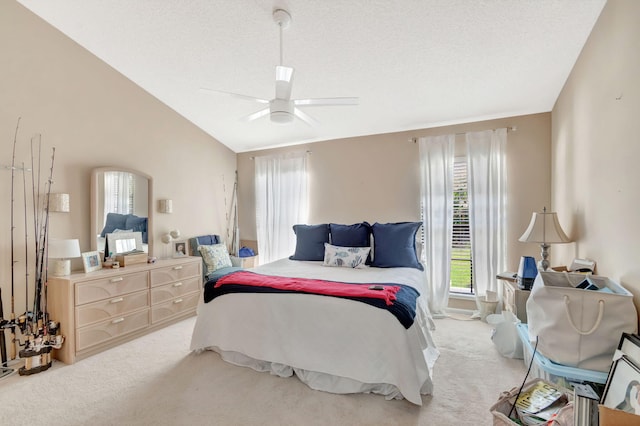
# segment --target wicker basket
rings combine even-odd
[[[519,387],[515,387],[510,390],[502,392],[498,400],[490,409],[493,419],[493,426],[517,426],[519,425],[508,417],[512,405],[510,401],[518,394]],[[561,426],[573,426],[573,404],[569,403],[559,411],[554,423],[554,425]],[[557,388],[558,386],[554,384],[538,378],[528,382],[524,386],[522,392],[525,392],[539,382],[543,382],[548,384]],[[562,389],[570,401],[572,400],[572,395],[569,390]]]

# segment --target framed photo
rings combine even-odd
[[[637,335],[627,333],[623,333],[620,341],[618,346],[618,350],[623,354],[621,355],[626,355],[635,365],[640,366],[640,337]]]
[[[609,374],[603,395],[601,403],[607,407],[635,414],[640,414],[640,368],[635,365],[629,358],[623,355],[622,357],[615,361]]]
[[[142,232],[115,232],[113,233],[107,233],[106,238],[105,255],[112,253],[115,255],[136,252],[143,252],[142,237]]]
[[[91,251],[82,253],[82,259],[85,273],[91,272],[102,269],[102,264],[99,253],[98,251]]]
[[[173,253],[172,257],[174,258],[178,258],[187,256],[187,245],[185,240],[176,240],[172,242],[173,246]]]

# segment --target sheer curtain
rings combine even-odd
[[[425,269],[427,277],[427,298],[431,312],[435,317],[444,315],[444,311],[448,304],[450,281],[450,263],[452,239],[453,205],[453,172],[455,135],[443,135],[443,136],[420,138],[419,143],[421,178],[421,200],[423,208],[424,254],[426,261]]]
[[[304,152],[281,155],[255,157],[256,227],[259,258],[260,263],[266,263],[290,256],[294,253],[296,241],[292,226],[299,223],[306,223],[308,216],[308,197],[307,156]]]
[[[133,191],[134,179],[132,174],[127,172],[117,172],[113,171],[104,173],[104,189],[105,195],[104,216],[106,221],[106,215],[110,212],[124,214],[129,214],[133,213]]]
[[[496,275],[505,270],[506,260],[506,183],[505,148],[507,137],[507,129],[499,129],[479,132],[466,133],[468,165],[469,211],[472,248],[473,272],[476,291],[476,303],[480,310],[478,298],[485,295],[487,291],[495,291],[501,299],[500,288],[497,284]]]

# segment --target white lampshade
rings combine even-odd
[[[70,199],[69,194],[63,193],[50,193],[49,196],[49,212],[70,212]]]
[[[534,212],[528,227],[519,239],[520,242],[539,243],[541,247],[541,259],[538,265],[541,270],[546,271],[550,266],[548,258],[550,244],[561,243],[567,243],[571,241],[561,228],[557,216],[556,212],[548,213],[544,207],[543,212]]]
[[[539,243],[549,244],[558,243],[566,243],[571,241],[569,237],[565,234],[560,225],[557,216],[556,212],[547,213],[546,209],[542,212],[533,212],[531,220],[528,227],[519,239],[520,242]]]
[[[70,274],[70,258],[76,258],[81,256],[80,248],[78,239],[52,239],[48,241],[48,247],[47,251],[49,259],[55,259],[51,264],[51,274],[55,276],[64,276]]]

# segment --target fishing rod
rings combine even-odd
[[[10,331],[11,338],[10,345],[10,359],[13,360],[16,358],[16,348],[15,343],[16,339],[15,328],[15,297],[14,293],[15,289],[15,271],[14,240],[14,232],[15,228],[14,219],[14,191],[15,169],[15,155],[20,118],[18,120],[14,136],[11,169],[11,212],[10,216],[11,226],[11,298],[10,303],[11,307],[10,320],[11,324]]]
[[[20,323],[23,334],[26,332],[26,329],[29,324],[29,304],[28,302],[29,298],[28,294],[29,282],[29,274],[28,251],[28,236],[27,203],[27,197],[26,174],[27,171],[23,161],[22,165],[23,177],[23,187],[24,209],[24,221],[25,243],[25,311],[24,315],[20,318]]]
[[[53,169],[55,154],[55,148],[52,148],[52,152],[50,172],[49,178],[45,186],[47,192],[45,198],[43,211],[44,215],[42,225],[39,229],[41,233],[39,248],[38,268],[34,306],[34,318],[38,323],[38,328],[40,328],[40,323],[43,319],[46,309],[46,259],[47,237],[49,221],[49,203],[51,188],[53,181]],[[43,300],[43,290],[44,292],[44,303]]]
[[[34,286],[34,291],[37,291],[36,284],[40,278],[39,272],[40,250],[39,251],[40,243],[39,219],[40,195],[40,175],[41,165],[40,161],[41,155],[41,139],[39,133],[31,138],[31,165],[32,187],[33,216],[34,226],[35,257],[36,263],[34,271],[35,275]],[[38,152],[38,160],[37,175],[36,175],[34,163],[34,144],[37,138]],[[31,320],[32,324],[32,330],[35,330],[35,306],[33,307]],[[37,193],[36,190],[36,181],[37,183]],[[35,304],[35,297],[34,295],[34,306]]]

